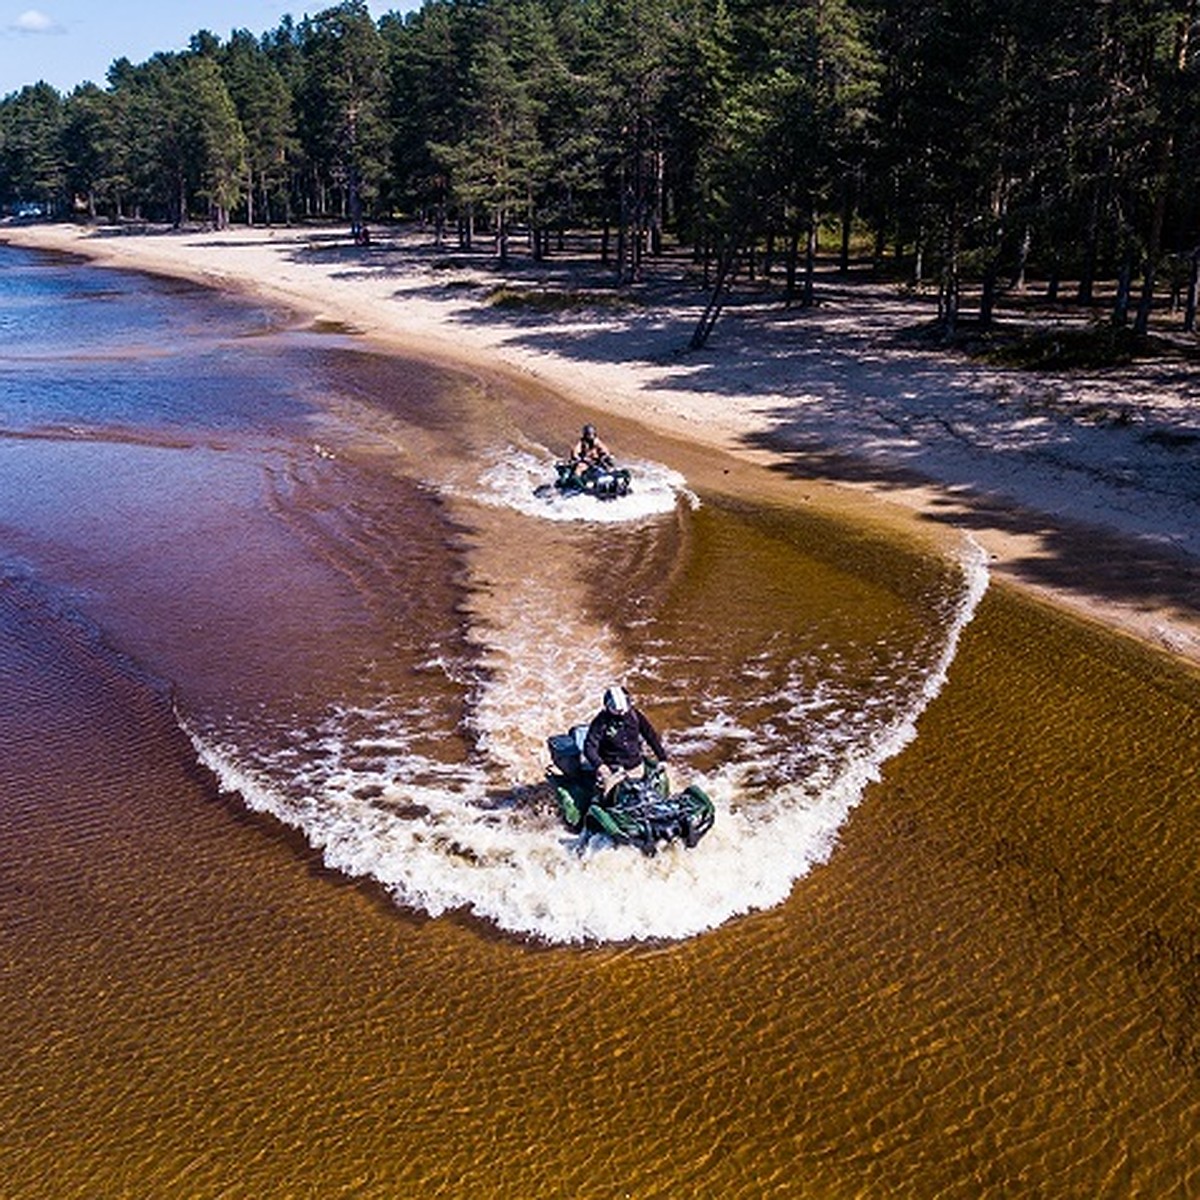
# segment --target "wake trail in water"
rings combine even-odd
[[[798,879],[830,855],[842,823],[887,761],[914,739],[921,714],[944,685],[959,641],[989,583],[985,555],[968,543],[935,651],[923,664],[898,660],[881,668],[880,703],[871,704],[838,676],[836,655],[818,665],[785,646],[782,665],[764,651],[762,693],[707,696],[693,728],[670,731],[676,787],[698,782],[717,804],[717,823],[696,849],[670,844],[652,858],[594,837],[587,842],[564,831],[544,777],[544,738],[590,713],[605,682],[634,674],[650,679],[677,669],[669,646],[635,659],[604,617],[586,613],[589,536],[563,532],[547,554],[537,553],[543,531],[567,523],[652,525],[694,501],[680,478],[643,463],[635,478],[659,481],[626,510],[589,498],[569,516],[532,494],[544,477],[545,462],[509,454],[483,474],[469,504],[473,531],[463,552],[469,579],[468,638],[475,646],[480,670],[469,682],[463,755],[435,754],[408,701],[389,695],[368,706],[335,707],[312,728],[291,731],[286,745],[255,752],[213,729],[180,717],[198,755],[225,791],[301,830],[332,869],[377,881],[398,903],[433,915],[464,909],[504,930],[556,944],[688,938],[750,911],[780,904]],[[715,744],[724,749],[720,764],[705,772],[686,765]],[[513,521],[525,545],[513,552]]]
[[[683,476],[660,464],[635,460],[623,464],[631,470],[633,482],[627,495],[601,501],[585,494],[565,494],[543,487],[555,474],[554,464],[542,453],[510,447],[497,463],[484,474],[474,494],[479,502],[517,511],[542,520],[599,524],[619,524],[673,512],[681,498],[693,506],[700,502],[687,486]]]

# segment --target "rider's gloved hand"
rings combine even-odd
[[[613,794],[615,790],[627,778],[628,772],[620,767],[610,767],[603,764],[597,774],[597,781],[601,796],[606,798]]]

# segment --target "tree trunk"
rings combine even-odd
[[[1032,228],[1027,224],[1024,229],[1018,255],[1017,265],[1013,281],[1014,290],[1019,293],[1024,293],[1026,286],[1026,272],[1032,245]]]
[[[1151,219],[1145,254],[1142,287],[1134,323],[1134,332],[1143,337],[1148,330],[1161,251],[1163,230],[1165,221],[1173,139],[1168,133],[1160,149],[1157,189]]]
[[[697,350],[704,347],[724,305],[731,284],[735,275],[738,256],[738,242],[736,238],[731,240],[720,256],[716,281],[705,309],[693,333],[690,343],[691,349]]]
[[[848,174],[843,176],[843,184],[841,218],[841,234],[839,260],[839,273],[844,276],[848,274],[850,253],[851,229],[853,214],[853,199],[850,178]]]
[[[809,213],[806,242],[805,265],[802,307],[809,308],[814,304],[815,287],[814,283],[815,271],[815,264],[818,240],[817,216],[815,211]]]
[[[959,233],[956,225],[948,232],[946,261],[944,265],[939,289],[938,312],[939,320],[944,336],[949,337],[956,333],[960,299],[959,260]]]
[[[509,239],[507,213],[506,209],[501,207],[497,214],[496,223],[496,253],[498,265],[503,268],[507,266],[509,261],[508,244]]]
[[[1198,293],[1200,293],[1200,246],[1193,251],[1190,260],[1190,270],[1183,324],[1184,331],[1188,333],[1195,333],[1196,324]]]
[[[795,301],[797,290],[797,280],[801,227],[794,222],[790,225],[787,252],[786,269],[785,305],[789,309]]]
[[[998,270],[993,261],[988,267],[983,278],[979,314],[980,327],[987,328],[993,323],[996,296],[997,292]]]
[[[656,148],[653,152],[654,178],[654,195],[650,234],[650,251],[653,257],[661,256],[663,249],[663,230],[665,222],[665,155],[661,149]]]
[[[630,203],[624,163],[622,163],[619,172],[619,198],[620,210],[618,216],[618,222],[616,246],[616,267],[618,286],[628,282],[627,267],[627,259],[629,252],[630,228]]]
[[[1100,184],[1093,188],[1085,245],[1084,264],[1082,269],[1077,297],[1080,306],[1091,306],[1094,299],[1094,284],[1099,253],[1099,213],[1101,204],[1100,195]]]
[[[1131,298],[1133,265],[1128,253],[1123,260],[1119,271],[1117,288],[1112,315],[1112,323],[1119,328],[1128,325],[1129,307]]]

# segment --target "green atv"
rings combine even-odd
[[[612,500],[626,495],[631,491],[632,477],[629,468],[617,467],[611,459],[607,459],[602,463],[588,465],[583,471],[577,471],[577,465],[573,460],[555,463],[557,475],[554,482],[540,485],[535,489],[535,494],[541,497],[553,496],[555,492],[566,496],[589,495],[601,500]]]
[[[715,808],[707,795],[698,785],[690,785],[680,793],[672,795],[665,765],[647,757],[642,779],[624,778],[604,796],[599,795],[594,771],[581,752],[588,727],[580,725],[565,734],[552,735],[547,741],[553,765],[546,773],[555,786],[560,812],[569,829],[586,835],[600,832],[616,843],[635,846],[648,855],[656,854],[659,842],[682,841],[691,849],[715,823]]]

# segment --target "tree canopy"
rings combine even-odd
[[[669,237],[723,268],[783,261],[789,303],[812,303],[813,260],[822,233],[848,257],[851,244],[937,290],[943,324],[954,327],[964,278],[979,284],[984,321],[999,287],[1019,286],[1036,269],[1054,291],[1069,278],[1083,303],[1093,302],[1097,279],[1112,280],[1112,318],[1144,330],[1156,292],[1189,284],[1193,322],[1200,243],[1200,0],[919,0],[427,0],[419,10],[374,21],[362,0],[346,0],[298,23],[288,17],[265,33],[197,31],[187,51],[113,62],[104,86],[83,83],[67,96],[40,82],[0,99],[0,201],[11,210],[114,219],[265,223],[307,218],[345,219],[357,233],[364,221],[416,215],[467,243],[487,230],[502,261],[519,230],[536,256],[552,253],[554,233],[582,225],[600,231],[615,278],[633,282]]]

